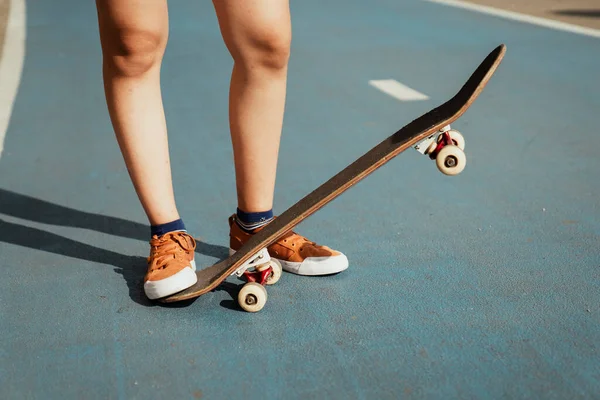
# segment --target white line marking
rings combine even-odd
[[[387,79],[385,80],[370,80],[369,83],[370,85],[391,96],[401,101],[418,101],[425,100],[429,99],[429,97],[409,87],[408,87],[393,79]]]
[[[600,38],[600,30],[591,28],[584,27],[563,22],[528,15],[510,11],[503,10],[487,6],[478,5],[457,0],[424,0],[430,2],[465,9],[480,13],[487,14],[521,22],[527,23],[544,27],[583,35]]]
[[[4,140],[12,112],[15,99],[21,79],[25,53],[26,29],[26,13],[25,0],[12,0],[9,6],[9,12],[5,34],[4,46],[0,58],[0,156],[1,158],[3,148]]]

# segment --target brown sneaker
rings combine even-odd
[[[185,232],[181,231],[170,232],[159,237],[155,235],[150,241],[151,248],[148,260],[148,271],[145,277],[144,286],[144,291],[149,299],[155,299],[165,297],[183,290],[191,286],[196,283],[197,279],[195,272],[196,268],[194,257],[194,253],[196,246],[196,242],[194,238]]]
[[[281,264],[284,271],[300,275],[324,275],[337,273],[347,269],[348,265],[347,257],[341,253],[325,246],[319,245],[292,231],[276,242],[267,248],[271,257],[277,259]],[[236,252],[252,235],[242,230],[235,221],[235,214],[229,218],[230,232],[230,255]],[[259,231],[265,227],[256,230]]]

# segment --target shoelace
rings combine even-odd
[[[190,244],[185,235],[181,233],[172,233],[174,234],[169,234],[157,239],[151,239],[150,244],[152,247],[152,256],[147,258],[149,262],[153,258],[158,266],[164,266],[164,265],[168,259],[175,259],[177,252],[181,249],[185,250],[186,252],[193,251],[195,247],[195,243]]]

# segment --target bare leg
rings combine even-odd
[[[287,71],[291,40],[291,24],[288,0],[213,0],[224,40],[234,60],[230,91],[230,126],[234,155],[238,196],[238,208],[247,213],[258,213],[272,210],[279,147],[283,121],[287,79]],[[293,232],[267,248],[270,255],[279,261],[285,271],[303,275],[325,275],[340,272],[348,267],[348,260],[343,253],[319,245]],[[230,248],[236,252],[252,235],[240,227],[230,217]]]
[[[160,89],[160,71],[162,59],[168,38],[168,13],[166,0],[96,0],[103,56],[103,75],[108,108],[117,139],[135,189],[151,224],[155,225],[173,221],[179,218],[175,203],[172,185],[166,125]]]
[[[234,60],[230,89],[230,126],[234,157],[239,208],[247,212],[267,211],[272,209],[279,147],[283,121],[286,92],[287,70],[291,39],[291,25],[288,0],[213,0],[224,41]]]

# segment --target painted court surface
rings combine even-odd
[[[0,399],[322,398],[359,399],[402,398],[499,398],[592,399],[600,392],[600,196],[597,117],[600,106],[600,38],[425,1],[305,1],[292,3],[294,38],[290,68],[288,98],[274,210],[278,214],[394,131],[453,95],[487,53],[501,42],[507,44],[507,56],[485,91],[455,126],[466,136],[467,167],[461,175],[451,178],[438,173],[434,163],[408,150],[297,227],[297,232],[346,253],[351,267],[340,275],[312,278],[285,274],[277,285],[268,288],[268,303],[259,314],[243,313],[234,301],[240,282],[235,279],[191,303],[167,307],[148,302],[141,291],[150,234],[114,138],[105,106],[100,67],[101,57],[93,2],[66,0],[59,3],[28,0],[21,31],[2,32],[6,38],[23,37],[24,59],[19,71],[9,71],[3,58],[1,83],[18,80],[4,137],[0,170]],[[188,229],[201,239],[196,255],[198,266],[207,266],[227,256],[227,218],[235,209],[235,188],[227,119],[227,97],[231,60],[222,42],[211,3],[185,0],[170,4],[171,35],[162,74],[177,202]],[[368,84],[374,80],[394,80],[426,96],[423,100],[401,101]],[[7,86],[2,86],[3,111],[9,108]],[[0,14],[9,15],[4,0]]]

